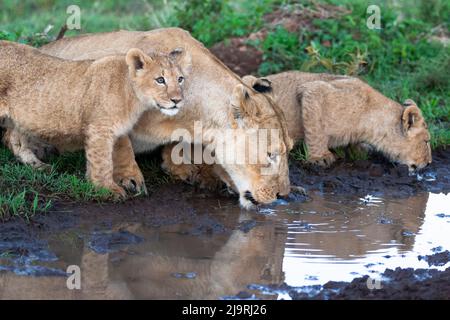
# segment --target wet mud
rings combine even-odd
[[[450,192],[450,148],[436,151],[433,154],[433,162],[428,166],[416,174],[409,175],[407,166],[403,165],[396,166],[388,162],[381,156],[377,156],[372,160],[358,160],[354,162],[348,162],[341,160],[331,166],[331,168],[324,169],[313,166],[302,166],[297,163],[291,164],[290,169],[291,184],[302,186],[308,190],[317,190],[324,193],[364,195],[369,194],[376,196],[389,195],[395,197],[407,197],[424,191],[435,192]]]
[[[446,252],[442,252],[431,255],[421,256],[418,257],[419,260],[425,260],[429,265],[430,266],[443,266],[450,261],[450,252],[448,251],[444,251]],[[449,297],[450,299],[450,294]]]
[[[307,293],[300,291],[286,289],[293,300],[307,299],[316,299],[320,300],[329,299],[400,299],[405,300],[416,299],[450,299],[450,267],[443,271],[432,269],[415,269],[409,268],[405,269],[397,268],[394,270],[388,269],[381,275],[383,280],[380,280],[380,284],[378,288],[374,281],[367,276],[356,278],[349,283],[341,282],[327,282],[317,294]]]
[[[37,215],[29,222],[16,219],[0,224],[0,298],[65,299],[290,299],[426,299],[431,298],[448,299],[450,211],[449,182],[449,151],[438,151],[431,166],[418,175],[410,176],[402,169],[377,159],[368,164],[339,162],[330,169],[322,170],[291,165],[291,180],[308,189],[308,197],[295,194],[272,205],[250,212],[240,209],[236,198],[223,193],[214,193],[183,184],[166,184],[147,197],[137,198],[118,204],[75,203],[59,202],[49,214]],[[67,290],[67,268],[71,265],[81,266],[82,290]],[[382,289],[367,289],[368,276],[381,280]],[[377,175],[366,167],[376,166]]]

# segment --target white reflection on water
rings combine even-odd
[[[397,267],[408,268],[429,268],[426,261],[417,259],[419,255],[433,254],[432,248],[440,247],[444,250],[450,250],[450,195],[430,193],[427,202],[422,224],[415,235],[412,247],[405,249],[405,244],[400,242],[393,237],[390,240],[382,237],[382,241],[373,237],[372,244],[378,244],[373,250],[366,250],[361,256],[356,252],[343,258],[329,253],[333,250],[327,250],[330,244],[325,244],[327,231],[331,237],[333,234],[348,233],[345,237],[348,239],[354,237],[353,241],[367,238],[366,234],[357,228],[347,229],[344,223],[334,225],[335,230],[327,230],[323,224],[309,224],[310,228],[307,232],[300,223],[291,223],[288,227],[288,232],[283,262],[283,271],[285,275],[285,282],[292,286],[299,286],[323,284],[329,281],[350,281],[355,277],[367,274],[377,279],[377,274],[383,272],[386,268],[393,269]],[[307,240],[311,233],[323,233],[322,240],[313,242]],[[403,215],[416,214],[412,212],[405,206]],[[431,268],[445,269],[448,265]],[[358,247],[358,244],[351,244],[351,248]],[[359,214],[365,215],[364,208]],[[444,212],[444,217],[437,215]]]

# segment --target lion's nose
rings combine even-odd
[[[182,99],[180,98],[172,98],[171,101],[175,104],[179,104],[177,103],[181,102]]]

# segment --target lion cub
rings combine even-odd
[[[125,190],[113,181],[113,145],[130,131],[143,113],[153,107],[170,116],[176,112],[182,99],[181,87],[184,79],[174,57],[170,55],[160,55],[148,56],[138,49],[130,49],[125,56],[111,56],[96,60],[76,61],[68,61],[46,55],[31,47],[6,41],[0,41],[0,119],[16,132],[41,139],[61,150],[85,149],[87,162],[87,176],[96,186],[104,187],[121,196],[126,196]],[[161,96],[167,95],[167,84],[170,80],[174,97],[166,103],[161,103]]]
[[[243,76],[243,81],[257,91],[272,95],[282,109],[285,116],[290,137],[296,142],[304,139],[309,151],[309,162],[323,166],[330,166],[336,159],[330,148],[356,143],[366,143],[382,153],[391,161],[407,165],[411,172],[426,167],[432,160],[429,129],[419,108],[410,98],[401,104],[388,98],[358,78],[326,74],[291,71],[268,76],[264,78],[256,78],[252,76]],[[218,164],[213,166],[188,164],[175,165],[172,161],[171,156],[173,145],[167,145],[162,152],[163,161],[162,165],[165,170],[181,180],[193,183],[199,183],[202,187],[214,189],[219,183],[219,179],[228,185],[232,183],[224,170]]]

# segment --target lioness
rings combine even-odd
[[[145,112],[130,135],[134,152],[145,152],[172,141],[178,141],[178,137],[171,135],[177,129],[185,129],[194,137],[194,121],[201,121],[203,130],[201,135],[205,144],[214,143],[215,137],[211,132],[216,129],[232,129],[238,124],[241,129],[262,127],[264,128],[279,129],[280,140],[270,147],[277,152],[267,152],[266,160],[256,165],[242,164],[224,164],[223,168],[229,175],[237,187],[241,205],[247,209],[257,202],[267,203],[276,199],[278,194],[285,195],[289,192],[289,182],[287,162],[288,152],[292,147],[292,141],[289,137],[284,117],[281,110],[272,99],[256,91],[244,84],[240,78],[232,72],[186,31],[178,28],[169,28],[143,32],[124,31],[105,33],[101,33],[61,39],[42,47],[42,52],[62,58],[78,60],[87,58],[92,59],[125,52],[134,46],[147,53],[156,52],[167,53],[177,47],[184,47],[192,58],[192,72],[184,87],[185,99],[185,107],[175,116],[169,118],[156,111]],[[135,186],[143,189],[144,181],[134,158],[130,156],[128,148],[131,144],[116,145],[114,156],[114,180],[127,187]],[[228,152],[236,154],[246,152],[241,145],[229,145]],[[280,169],[272,174],[262,175],[260,169],[267,166],[275,166]],[[239,103],[231,103],[234,98],[241,99]],[[241,107],[243,112],[234,112]]]
[[[112,56],[92,61],[68,61],[46,55],[29,46],[5,41],[0,41],[0,118],[6,118],[6,124],[13,127],[15,132],[34,136],[50,143],[59,149],[66,150],[85,149],[87,161],[87,176],[95,185],[107,188],[121,196],[125,196],[125,190],[113,181],[113,147],[116,141],[122,139],[132,128],[144,112],[152,108],[162,110],[161,102],[157,97],[165,93],[166,87],[159,85],[153,85],[161,76],[163,70],[169,80],[175,76],[177,101],[170,104],[177,104],[181,101],[180,80],[183,76],[175,62],[169,56],[159,55],[148,56],[138,49],[130,49],[125,56]],[[13,133],[11,144],[15,153],[20,152],[15,146]],[[128,149],[129,157],[134,157],[132,150]]]
[[[422,168],[432,162],[429,131],[420,110],[412,100],[408,99],[402,105],[386,97],[359,79],[351,77],[290,71],[258,79],[252,76],[246,76],[242,80],[257,90],[272,94],[275,100],[282,108],[287,120],[289,133],[295,142],[304,139],[308,148],[310,162],[325,166],[335,161],[335,157],[329,148],[363,142],[368,144],[385,155],[389,160],[408,165],[410,172]],[[198,182],[205,187],[215,187],[218,177],[229,185],[233,185],[220,166],[207,167],[186,164],[174,165],[170,160],[172,146],[168,145],[163,151],[163,168],[183,180],[191,182]]]

